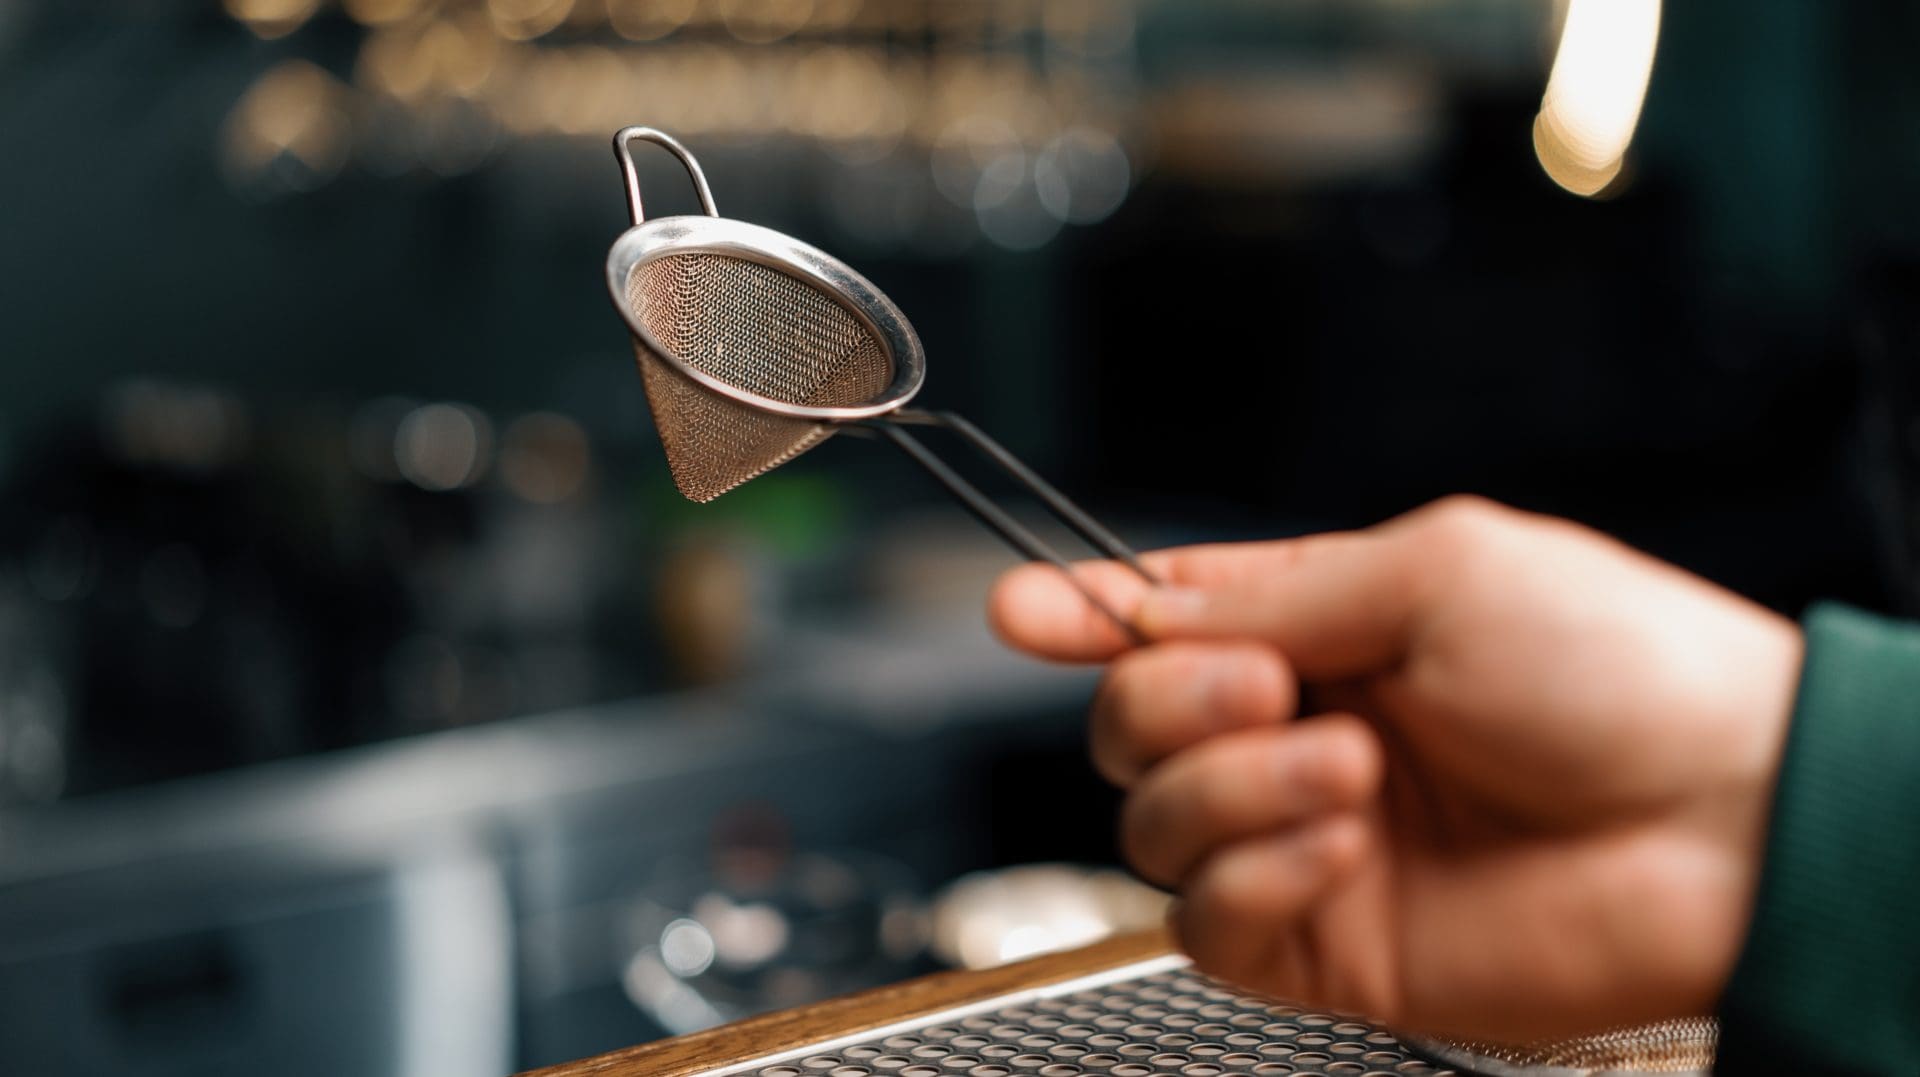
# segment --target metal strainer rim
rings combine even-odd
[[[629,228],[613,244],[607,260],[607,282],[614,305],[632,334],[674,371],[707,390],[744,407],[789,418],[825,422],[846,422],[877,417],[901,408],[918,392],[925,377],[923,346],[902,312],[873,284],[834,257],[781,232],[731,218],[689,215],[655,218]],[[769,397],[725,381],[692,365],[666,347],[646,328],[626,297],[629,281],[636,269],[666,256],[698,254],[745,259],[785,274],[816,290],[843,308],[872,333],[893,364],[892,380],[878,396],[864,404],[839,406],[804,405]]]

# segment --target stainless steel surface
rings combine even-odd
[[[1210,1077],[1277,1074],[1455,1074],[1420,1058],[1386,1032],[1340,1015],[1311,1011],[1244,994],[1185,968],[1185,959],[1174,956],[1007,996],[855,1036],[715,1070],[709,1077]]]
[[[665,148],[675,156],[687,170],[696,190],[704,212],[709,216],[717,216],[717,210],[707,181],[703,171],[691,154],[678,140],[654,128],[635,126],[620,130],[614,137],[615,152],[620,163],[627,192],[631,223],[637,226],[645,220],[636,167],[630,152],[629,143],[636,140],[650,142]]]
[[[893,416],[895,421],[905,424],[941,426],[957,434],[973,448],[1038,496],[1053,514],[1106,556],[1124,564],[1143,580],[1156,585],[1160,582],[1143,564],[1135,552],[1107,528],[1082,510],[1049,483],[965,418],[951,411],[924,412],[902,409]]]
[[[675,216],[650,220],[627,230],[615,242],[608,256],[607,281],[613,301],[640,343],[697,384],[734,404],[795,418],[826,422],[845,422],[882,415],[902,405],[917,392],[924,377],[924,355],[917,337],[901,312],[872,284],[826,253],[778,232],[745,222],[714,216]],[[754,384],[735,384],[705,371],[651,336],[651,329],[632,305],[632,278],[639,266],[660,257],[691,254],[716,255],[759,263],[817,291],[863,323],[894,366],[884,391],[860,405],[816,406],[767,395]],[[727,317],[727,309],[707,310],[709,318]]]
[[[1116,625],[1136,646],[1147,642],[1130,621],[1110,605],[1081,579],[1064,557],[966,480],[897,423],[875,421],[880,433],[942,485],[977,519],[1030,560],[1051,564],[1065,575],[1086,602]],[[1042,497],[1058,517],[1067,518],[1066,507],[1078,514],[1077,506],[1052,504],[1043,491]],[[1130,551],[1123,562],[1134,568],[1150,585],[1157,582],[1142,569]]]
[[[999,997],[914,1020],[713,1070],[707,1077],[1248,1077],[1284,1074],[1350,1075],[1369,1077],[1410,1074],[1504,1077],[1574,1077],[1578,1075],[1703,1072],[1712,1065],[1713,1022],[1702,1020],[1669,1023],[1526,1049],[1481,1046],[1468,1053],[1438,1054],[1423,1042],[1417,1047],[1359,1019],[1302,1008],[1247,994],[1186,968],[1185,958],[1169,956],[1071,981]],[[1546,1069],[1527,1065],[1551,1059]]]
[[[1719,1030],[1712,1018],[1698,1017],[1619,1029],[1577,1039],[1515,1046],[1482,1043],[1411,1040],[1424,1054],[1488,1077],[1580,1077],[1633,1074],[1687,1074],[1704,1076],[1712,1070]]]

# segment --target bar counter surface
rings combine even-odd
[[[1174,948],[1165,932],[1155,930],[1119,936],[1077,950],[1047,955],[991,969],[940,973],[815,1004],[758,1016],[705,1031],[649,1043],[522,1074],[531,1077],[692,1077],[800,1048],[1030,990],[1170,955]]]
[[[1708,1077],[1718,1031],[1711,1018],[1676,1019],[1565,1040],[1506,1045],[1400,1037],[1362,1020],[1247,994],[1193,970],[1162,931],[1148,931],[993,969],[940,974],[530,1073],[523,1077],[1160,1077],[1265,1077],[1269,1075],[1480,1077]]]

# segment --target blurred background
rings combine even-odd
[[[1113,871],[1112,799],[1081,761],[1079,720],[1091,677],[1003,655],[980,623],[985,586],[1012,558],[885,448],[842,438],[706,507],[682,502],[670,483],[601,267],[627,216],[607,138],[627,123],[663,127],[701,156],[722,212],[792,233],[848,260],[908,312],[930,353],[924,403],[965,412],[1141,545],[1363,525],[1458,490],[1586,520],[1791,614],[1823,596],[1899,613],[1920,608],[1920,64],[1920,12],[1907,3],[1562,0],[15,0],[0,4],[0,961],[0,1071],[26,1073],[492,1074],[571,1058],[949,965],[991,963],[1158,917],[1156,899]],[[657,152],[640,158],[650,213],[694,211],[683,172]]]

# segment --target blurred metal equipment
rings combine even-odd
[[[784,834],[769,842],[750,820],[747,834],[720,835],[704,870],[676,872],[643,890],[627,917],[634,948],[620,976],[629,999],[667,1031],[679,1034],[908,977],[918,970],[925,945],[923,891],[906,868],[888,858],[844,850],[829,853],[794,851]]]
[[[962,968],[989,968],[1041,954],[1079,947],[1122,932],[1158,927],[1164,919],[1170,898],[1117,869],[1061,864],[1037,864],[970,874],[948,885],[936,899],[933,911],[932,947],[945,963]]]
[[[1000,758],[1078,752],[1071,711],[1086,687],[998,656],[994,672],[941,692],[954,721],[911,737],[848,723],[819,687],[790,684],[604,706],[433,733],[358,749],[0,813],[0,1070],[10,1074],[245,1074],[485,1077],[602,1051],[720,1019],[901,979],[933,968],[923,953],[925,885],[990,865],[993,812],[1045,810],[1017,791],[988,802],[989,768]],[[1087,846],[1098,830],[1061,828],[1059,841]]]
[[[685,146],[655,128],[627,127],[613,139],[627,192],[632,226],[615,241],[606,263],[609,292],[630,329],[657,427],[676,482],[687,498],[705,502],[791,459],[850,423],[876,430],[934,476],[956,499],[1024,556],[1059,567],[1093,605],[1125,630],[1129,623],[1079,580],[1064,557],[938,458],[900,424],[938,426],[953,431],[1015,480],[1090,544],[1152,584],[1156,581],[1123,542],[970,423],[951,413],[903,410],[924,379],[925,361],[920,342],[900,310],[866,279],[829,255],[780,233],[719,216],[704,174]],[[643,140],[667,148],[686,166],[706,215],[645,219],[636,169],[628,145]]]
[[[1717,1021],[1703,1017],[1669,1020],[1641,1026],[1618,1029],[1574,1039],[1514,1046],[1469,1042],[1456,1042],[1407,1037],[1407,1042],[1428,1057],[1485,1077],[1636,1077],[1659,1074],[1705,1077],[1712,1072],[1718,1041]]]
[[[1119,871],[1062,865],[1033,865],[976,873],[953,882],[934,901],[932,948],[947,964],[968,968],[991,967],[1039,954],[1074,948],[1123,932],[1156,926],[1164,918],[1169,898]],[[1703,1077],[1712,1070],[1718,1027],[1711,1018],[1695,1018],[1613,1030],[1576,1039],[1516,1045],[1445,1041],[1403,1035],[1400,1039],[1431,1060],[1487,1077],[1636,1077],[1643,1074],[1684,1074]],[[1194,1051],[1190,1040],[1183,1044],[1160,1042],[1162,1050],[1191,1052],[1206,1065],[1223,1061]],[[1182,1037],[1195,1030],[1182,1024],[1175,1029]],[[982,1045],[962,1045],[979,1054]],[[1052,1055],[1048,1065],[1064,1060]],[[1225,1066],[1216,1073],[1243,1067]]]
[[[1193,971],[1179,955],[1164,955],[1058,983],[1019,990],[891,1025],[707,1069],[703,1077],[793,1077],[812,1072],[858,1077],[897,1072],[912,1077],[1062,1077],[1069,1074],[1103,1073],[1126,1077],[1184,1074],[1194,1077],[1231,1077],[1245,1073],[1425,1074],[1431,1077],[1621,1077],[1642,1073],[1705,1073],[1698,1053],[1685,1053],[1685,1065],[1667,1065],[1665,1056],[1649,1057],[1643,1049],[1661,1038],[1640,1039],[1641,1053],[1585,1051],[1547,1068],[1518,1067],[1456,1052],[1435,1052],[1355,1017],[1311,1010],[1251,994]],[[1629,1068],[1607,1068],[1610,1060],[1629,1061]]]
[[[1239,1077],[1244,1074],[1423,1074],[1429,1077],[1634,1077],[1656,1074],[1704,1075],[1712,1062],[1712,1023],[1681,1022],[1576,1041],[1557,1053],[1539,1052],[1554,1062],[1539,1066],[1508,1063],[1508,1051],[1489,1057],[1402,1038],[1359,1017],[1308,1009],[1245,991],[1192,970],[1183,956],[1167,954],[1062,981],[1004,991],[992,997],[749,1059],[721,1062],[701,1072],[702,1077],[797,1077],[808,1072],[857,1077],[896,1073],[914,1077],[1060,1077],[1098,1073],[1122,1077]]]

